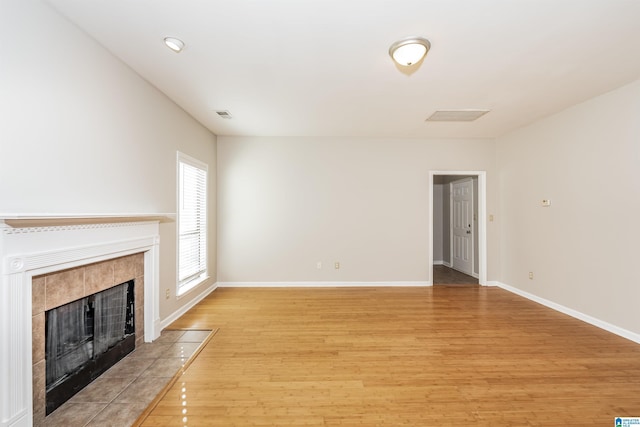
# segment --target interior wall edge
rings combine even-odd
[[[640,344],[640,334],[602,320],[573,309],[562,305],[509,285],[499,282],[495,282],[495,286],[545,306],[554,310],[572,317],[624,338]]]

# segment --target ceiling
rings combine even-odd
[[[640,0],[199,0],[47,0],[50,4],[217,135],[490,138],[500,136],[514,129],[640,78]],[[406,70],[392,63],[387,50],[394,41],[412,35],[427,37],[433,46],[423,62]],[[472,123],[424,122],[434,111],[452,109],[487,109],[491,111]],[[187,44],[178,55],[162,44],[165,36],[177,37]],[[231,120],[218,117],[215,110],[227,110],[234,116]]]

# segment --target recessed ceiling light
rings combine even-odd
[[[180,53],[181,51],[184,47],[184,43],[182,40],[172,37],[164,37],[164,42],[168,48],[169,47],[172,50],[177,53]]]
[[[429,50],[431,46],[429,40],[421,37],[408,37],[392,44],[389,49],[389,53],[395,62],[403,66],[410,66],[415,64],[422,60]]]
[[[459,121],[473,121],[479,118],[491,110],[484,110],[465,109],[461,110],[439,110],[435,112],[429,117],[425,121],[446,121],[450,122]]]

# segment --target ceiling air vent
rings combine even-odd
[[[426,121],[434,121],[457,122],[464,122],[473,121],[477,119],[485,114],[489,112],[489,110],[474,110],[466,109],[464,110],[439,110],[433,113]]]
[[[225,110],[220,110],[222,111],[216,111],[216,115],[217,114],[222,118],[227,119],[231,119],[232,117],[231,113],[229,111]]]

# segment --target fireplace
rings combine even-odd
[[[46,379],[44,366],[46,311],[83,298],[130,280],[134,280],[135,311],[133,316],[136,332],[134,340],[150,342],[160,335],[158,277],[159,259],[159,221],[142,216],[138,218],[117,219],[104,218],[85,220],[55,218],[42,221],[0,219],[0,379],[0,426],[26,426],[37,425],[44,420]]]
[[[48,415],[129,353],[135,349],[135,312],[134,279],[127,282],[49,310],[45,312],[45,356],[46,396],[46,415]],[[34,399],[34,410],[37,403]]]

